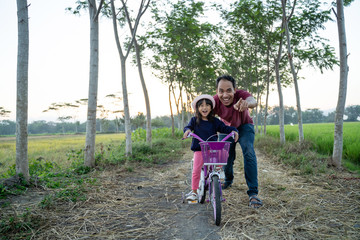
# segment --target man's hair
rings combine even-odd
[[[227,80],[231,82],[235,90],[235,86],[236,88],[235,80],[232,76],[228,75],[223,75],[219,77],[218,77],[216,81],[216,88],[218,88],[219,82],[222,80]]]

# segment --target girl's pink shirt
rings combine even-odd
[[[228,106],[223,105],[216,94],[214,97],[215,101],[215,106],[214,110],[215,114],[217,114],[226,125],[231,126],[238,128],[240,125],[245,124],[253,124],[253,120],[250,116],[249,111],[247,110],[240,112],[234,109],[233,105],[238,102],[239,98],[245,99],[251,95],[250,93],[244,90],[236,90],[233,103]]]

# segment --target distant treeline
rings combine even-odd
[[[28,134],[56,134],[61,133],[65,134],[74,133],[86,133],[86,122],[82,122],[82,123],[78,121],[74,122],[56,122],[52,121],[38,120],[39,121],[34,121],[28,124]],[[102,133],[113,132],[124,132],[124,122],[120,119],[109,120],[107,119],[97,119],[96,124],[96,131]],[[2,120],[0,123],[0,135],[15,135],[16,127],[16,122],[9,120]],[[163,117],[157,117],[152,120],[152,127],[155,128],[167,127],[171,127],[171,119],[168,115]],[[132,119],[132,129],[134,130],[138,128],[145,128],[145,119],[140,115]],[[175,122],[177,123],[177,118],[175,118]]]
[[[302,111],[302,123],[327,123],[334,122],[335,116],[335,111],[329,112],[326,116],[323,111],[322,111],[317,108],[309,109]],[[360,105],[352,105],[345,108],[345,115],[344,120],[350,122],[359,121],[360,115]],[[298,116],[297,111],[294,107],[290,107],[284,106],[284,118],[285,124],[296,124],[298,121]],[[270,125],[279,125],[279,117],[278,113],[279,111],[279,107],[273,107],[268,111],[267,124]],[[259,117],[259,120],[263,119],[264,114],[262,111]]]
[[[28,134],[35,134],[80,133],[86,132],[86,122],[80,123],[79,121],[73,122],[64,121],[62,122],[58,122],[39,120],[40,121],[35,121],[28,124]],[[313,109],[308,109],[302,112],[303,123],[321,123],[334,122],[335,115],[335,111],[331,112],[326,115],[320,110],[315,108]],[[115,119],[111,120],[105,119],[97,119],[96,126],[96,130],[101,133],[110,132],[124,132],[124,119]],[[345,120],[350,122],[359,121],[360,115],[360,105],[355,105],[349,106],[345,109]],[[2,120],[0,123],[0,135],[15,135],[16,121]],[[171,127],[172,125],[172,121],[170,116],[163,116],[152,119],[152,128]],[[285,117],[284,115],[285,124],[295,124],[298,122],[297,117],[297,110],[293,107],[285,107]],[[278,107],[273,107],[268,112],[267,121],[266,119],[267,125],[279,125]],[[145,117],[141,112],[136,117],[131,118],[132,129],[134,130],[138,128],[145,128],[145,124],[146,122]],[[187,113],[183,117],[174,116],[175,127],[182,128],[179,119],[187,122],[192,115],[193,114]],[[258,124],[262,125],[264,113],[260,111]],[[254,113],[254,122],[256,122],[255,115]]]

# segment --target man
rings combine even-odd
[[[262,206],[262,201],[257,197],[258,193],[257,165],[257,161],[253,145],[255,136],[254,125],[247,108],[253,108],[257,106],[256,100],[252,97],[250,93],[244,90],[237,90],[236,87],[234,78],[228,75],[222,75],[216,81],[216,94],[214,97],[216,103],[214,111],[221,119],[226,124],[237,128],[239,132],[239,139],[238,141],[242,149],[244,160],[244,169],[245,177],[248,188],[247,193],[249,197],[249,206],[255,208]],[[222,186],[225,189],[231,186],[234,177],[233,172],[233,166],[236,155],[235,152],[236,142],[233,142],[230,146],[228,162],[224,168],[225,174],[225,180]]]

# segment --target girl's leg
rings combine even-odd
[[[203,160],[201,151],[196,151],[195,150],[193,159],[194,159],[193,165],[192,180],[192,189],[195,193],[199,186],[199,184],[201,171],[203,164]]]

